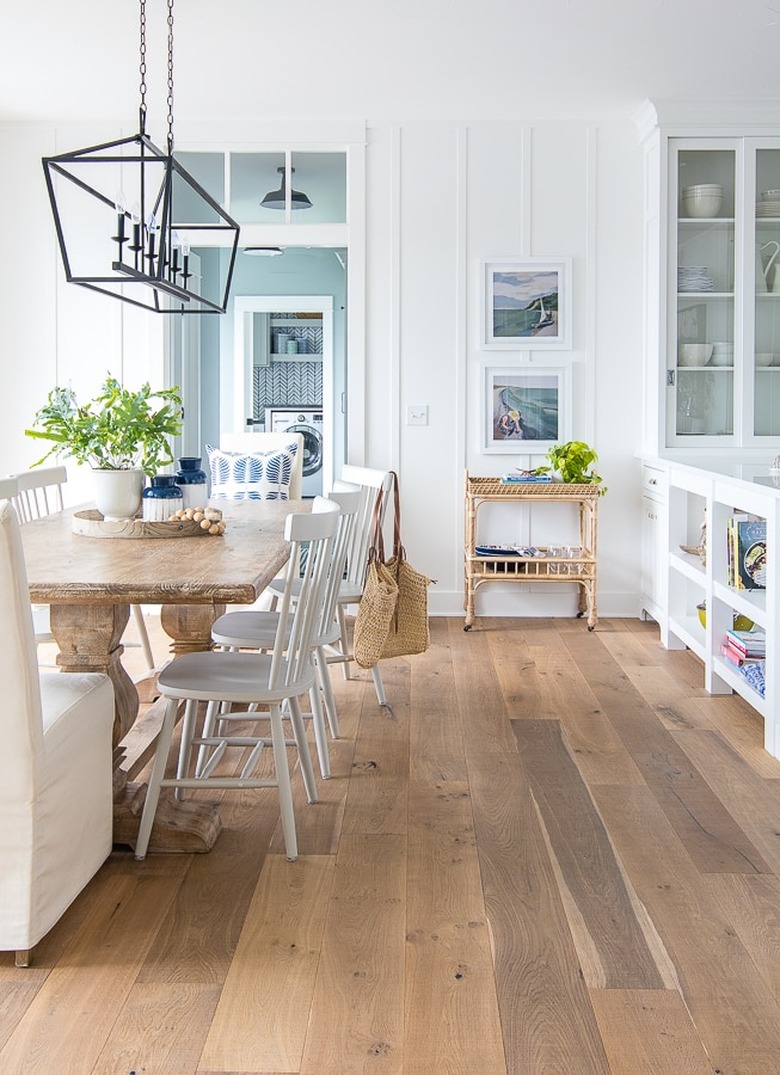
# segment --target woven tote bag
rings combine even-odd
[[[427,601],[427,588],[433,581],[415,570],[406,558],[400,531],[400,494],[397,474],[393,473],[394,505],[394,523],[393,554],[389,561],[384,562],[384,544],[379,520],[381,516],[381,491],[377,499],[374,512],[374,525],[366,585],[355,624],[355,662],[365,668],[372,667],[379,659],[418,654],[425,651],[430,643]],[[368,595],[365,613],[363,605]]]
[[[354,627],[354,641],[353,646],[355,661],[361,668],[372,668],[381,657],[395,612],[398,598],[398,585],[393,574],[371,548],[363,594],[359,605]]]

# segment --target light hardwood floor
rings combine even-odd
[[[284,857],[274,790],[223,793],[223,831],[209,855],[157,855],[140,864],[119,848],[58,925],[36,948],[31,969],[15,969],[12,954],[0,955],[0,1073],[56,1075],[170,1075],[403,1073],[407,1075],[706,1075],[771,1075],[780,1069],[780,764],[763,751],[761,720],[740,698],[707,696],[695,657],[661,649],[655,625],[634,620],[603,620],[591,634],[579,620],[481,620],[466,634],[461,619],[434,620],[429,652],[382,666],[392,712],[378,708],[369,676],[348,683],[334,675],[344,736],[331,747],[334,778],[321,784],[321,802],[307,807],[295,773],[301,858],[291,864]]]

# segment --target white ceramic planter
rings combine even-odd
[[[144,473],[141,469],[109,470],[93,469],[93,475],[95,502],[97,508],[107,520],[118,520],[132,518],[136,515],[141,505],[144,480]]]

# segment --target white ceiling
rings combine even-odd
[[[501,0],[361,0],[274,0],[186,0],[175,7],[175,114],[177,119],[300,118],[420,119],[601,118],[632,115],[644,98],[780,98],[780,0]],[[138,2],[131,0],[0,0],[3,17],[3,59],[0,65],[0,120],[136,118],[138,98]],[[166,17],[165,0],[147,0],[150,119],[164,114]]]

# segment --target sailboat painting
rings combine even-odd
[[[569,279],[570,260],[528,259],[522,262],[486,262],[485,323],[485,335],[484,346],[495,348],[522,348],[535,349],[539,347],[566,348],[570,346],[571,330]]]

